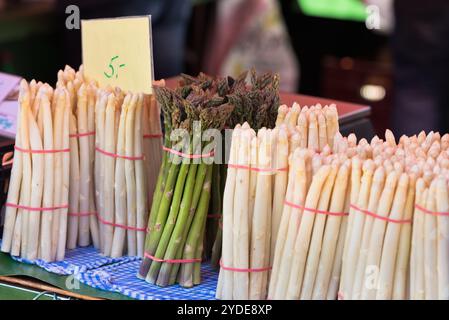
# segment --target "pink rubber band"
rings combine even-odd
[[[403,220],[394,219],[387,217],[381,216],[377,214],[364,209],[362,209],[360,208],[355,205],[351,204],[350,207],[356,210],[365,214],[381,220],[393,223],[404,224],[410,223],[413,221],[410,219],[401,219]]]
[[[129,230],[137,231],[142,232],[146,232],[146,228],[141,228],[129,226],[121,224],[119,224],[104,220],[104,219],[97,214],[97,217],[100,222],[106,225],[108,225],[124,229]]]
[[[11,151],[5,153],[2,158],[2,167],[7,166],[12,164],[14,159],[13,158],[14,153]]]
[[[16,208],[18,209],[22,209],[30,211],[54,211],[60,209],[65,209],[69,207],[67,203],[67,205],[56,206],[52,207],[32,207],[10,203],[6,203],[5,206],[10,207]]]
[[[161,133],[159,134],[147,134],[143,135],[143,138],[159,138],[163,137],[163,134]]]
[[[435,212],[427,209],[417,204],[415,204],[415,208],[427,214],[433,215],[436,216],[449,216],[449,212]]]
[[[95,135],[95,131],[91,131],[91,132],[80,133],[74,134],[70,134],[69,137],[72,138],[82,137]]]
[[[333,212],[315,209],[309,208],[299,205],[294,204],[286,200],[285,199],[284,204],[285,204],[292,207],[317,214],[323,214],[333,216],[348,216],[349,214],[350,213],[340,212]]]
[[[97,213],[95,212],[79,212],[73,213],[69,212],[68,215],[71,216],[81,217],[93,215],[97,215]]]
[[[214,151],[212,151],[206,154],[189,154],[183,153],[179,151],[163,146],[163,150],[171,153],[182,157],[185,158],[193,159],[204,158],[213,157],[214,155]]]
[[[63,152],[70,152],[70,150],[69,148],[65,149],[45,150],[40,150],[24,149],[15,145],[14,148],[19,151],[22,152],[27,153],[44,154],[48,153],[47,154]]]
[[[250,272],[248,273],[257,272],[261,272],[268,271],[272,269],[272,267],[257,268],[243,269],[241,268],[227,267],[223,265],[222,260],[220,260],[220,267],[224,270],[238,272]]]
[[[109,152],[106,151],[97,147],[96,146],[95,150],[103,154],[111,157],[124,159],[129,160],[144,160],[144,156],[129,156],[121,155]]]
[[[203,261],[199,258],[193,259],[161,259],[151,255],[149,253],[145,252],[144,255],[144,257],[148,258],[154,261],[158,262],[173,263],[173,264],[178,263],[194,263]]]
[[[260,168],[242,165],[232,164],[228,164],[228,168],[243,169],[245,169],[257,172],[276,172],[287,171],[288,169],[287,167],[283,168],[274,168],[276,169],[268,168]]]

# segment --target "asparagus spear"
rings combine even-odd
[[[189,232],[183,254],[183,259],[190,259],[201,258],[201,256],[195,257],[196,249],[199,244],[203,227],[207,214],[210,197],[212,170],[212,166],[208,164],[206,176],[203,186],[200,199]],[[179,282],[182,287],[193,287],[193,263],[186,263],[181,266],[179,277]]]

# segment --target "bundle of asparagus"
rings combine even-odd
[[[94,187],[94,180],[93,176],[95,155],[95,105],[97,102],[97,86],[95,82],[85,79],[82,67],[77,71],[67,65],[64,70],[59,70],[58,75],[57,88],[63,88],[67,90],[71,106],[69,123],[70,131],[70,153],[71,163],[70,167],[69,204],[67,239],[67,249],[73,249],[78,246],[88,246],[92,242],[96,248],[100,248],[100,242],[98,222],[96,214],[96,209]]]
[[[163,158],[156,186],[148,224],[148,232],[145,244],[145,257],[139,271],[139,277],[144,278],[149,282],[164,286],[178,282],[185,287],[190,287],[200,282],[200,265],[203,245],[202,244],[210,196],[214,143],[202,142],[201,133],[207,129],[222,129],[233,109],[227,102],[226,96],[221,95],[220,86],[209,87],[204,84],[185,86],[172,90],[162,87],[155,87],[156,98],[161,105],[164,115],[165,133]],[[196,125],[197,120],[201,125]],[[177,142],[180,137],[181,141]]]
[[[28,259],[42,259],[46,261],[63,260],[65,252],[68,202],[69,168],[70,164],[69,145],[69,126],[70,104],[69,93],[63,88],[52,89],[49,85],[32,80],[29,84],[23,79],[20,85],[19,110],[15,149],[16,153],[12,169],[7,201],[3,237],[1,250]]]
[[[448,298],[447,292],[448,284],[443,273],[438,273],[438,268],[444,268],[447,263],[447,254],[441,251],[440,264],[437,268],[437,234],[443,235],[448,233],[444,224],[444,213],[441,225],[437,228],[437,215],[435,192],[438,181],[442,189],[439,200],[442,208],[448,199],[444,187],[447,183],[448,153],[449,135],[442,136],[432,132],[426,136],[424,132],[417,136],[410,137],[402,136],[397,144],[392,133],[387,130],[385,142],[375,137],[371,143],[373,160],[368,160],[358,165],[355,172],[353,164],[351,191],[351,206],[344,252],[340,293],[340,299],[397,299]],[[445,247],[444,235],[440,246]],[[437,274],[443,277],[437,280]],[[439,295],[439,285],[442,290]],[[423,214],[427,211],[432,214]]]
[[[348,183],[351,164],[350,159],[352,151],[355,146],[348,146],[347,140],[342,139],[337,143],[339,151],[331,155],[330,147],[325,147],[322,153],[315,153],[309,149],[297,148],[290,158],[290,168],[288,184],[282,216],[276,241],[272,272],[270,280],[268,297],[272,299],[325,299],[333,294],[338,289],[332,284],[334,275],[339,273],[339,268],[347,217],[349,187]]]
[[[246,122],[241,128],[238,124],[233,133],[227,179],[223,201],[223,254],[217,292],[217,297],[227,299],[262,299],[266,298],[270,258],[270,246],[272,193],[273,184],[272,174],[277,171],[286,171],[287,167],[279,168],[274,168],[272,163],[273,153],[272,143],[275,137],[276,130],[262,128],[257,135]],[[284,144],[286,139],[285,132],[279,135],[284,137]]]
[[[118,89],[114,90],[99,90],[96,107],[96,129],[95,184],[98,197],[98,218],[100,222],[101,252],[105,255],[113,257],[122,256],[125,252],[132,256],[143,256],[145,228],[148,217],[147,187],[145,173],[142,126],[143,119],[142,114],[145,107],[143,94],[124,93]]]

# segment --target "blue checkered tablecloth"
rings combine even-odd
[[[137,257],[127,257],[113,258],[102,256],[98,252],[92,245],[88,247],[78,248],[66,251],[65,259],[63,261],[53,262],[46,262],[42,260],[33,260],[33,261],[18,257],[12,256],[13,259],[17,261],[36,265],[52,273],[60,275],[69,275],[86,272],[88,270],[94,269],[109,264],[126,261],[134,261],[140,259]]]
[[[218,275],[218,272],[212,270],[208,264],[203,264],[202,269],[202,280],[200,285],[187,289],[177,285],[162,287],[150,284],[141,279],[137,278],[136,274],[140,264],[140,260],[132,261],[120,262],[108,265],[81,273],[78,278],[81,282],[98,289],[116,292],[120,293],[138,300],[211,300],[215,299],[215,293]]]
[[[103,290],[120,293],[135,299],[144,300],[211,300],[215,299],[215,295],[218,273],[207,264],[202,264],[202,281],[200,285],[187,289],[176,285],[165,287],[161,287],[150,284],[136,277],[141,260],[139,257],[131,257],[111,258],[100,255],[96,249],[92,247],[87,247],[68,250],[63,261],[49,263],[42,260],[34,260],[32,261],[17,257],[13,257],[14,260],[30,264],[36,265],[52,273],[63,275],[72,275],[81,282],[92,287]]]

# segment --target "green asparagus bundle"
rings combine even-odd
[[[222,129],[233,109],[227,102],[226,97],[219,92],[217,82],[206,80],[201,83],[188,86],[181,86],[176,90],[160,87],[155,87],[156,98],[160,104],[164,115],[165,134],[164,141],[165,151],[155,189],[148,225],[148,232],[145,245],[145,257],[139,271],[139,276],[149,282],[164,286],[175,283],[178,279],[181,285],[188,287],[193,285],[193,272],[200,267],[193,262],[200,262],[203,233],[209,204],[212,172],[214,142],[202,142],[202,134],[207,129]],[[182,266],[174,261],[182,261]],[[195,282],[199,281],[197,272]],[[178,142],[179,137],[183,138]]]

